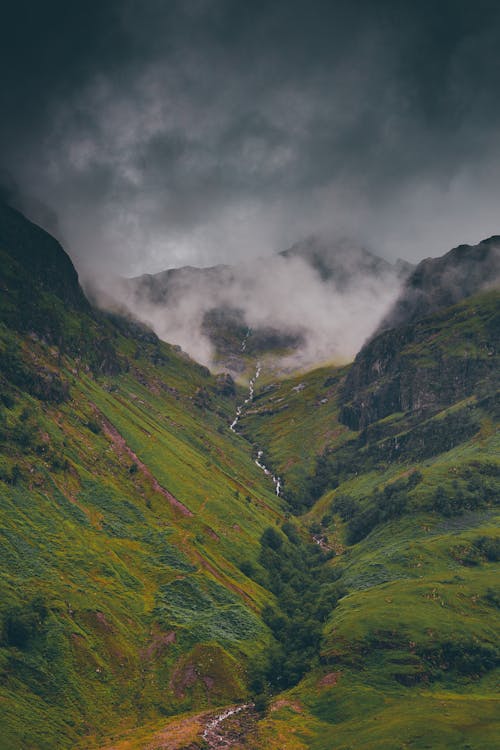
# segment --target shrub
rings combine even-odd
[[[37,597],[27,604],[13,607],[6,612],[4,619],[3,639],[6,645],[23,649],[27,647],[29,643],[36,634],[42,630],[48,613],[45,604],[41,598]]]
[[[500,559],[500,537],[492,537],[482,536],[475,540],[475,544],[481,555],[485,557],[490,562],[498,562]]]
[[[421,472],[415,471],[406,479],[399,480],[385,486],[383,490],[375,490],[369,500],[369,505],[362,510],[357,505],[356,510],[350,498],[338,498],[342,510],[351,517],[347,528],[347,539],[349,544],[357,543],[368,535],[377,525],[402,516],[407,509],[408,501],[408,494],[422,479]]]
[[[283,543],[283,539],[281,535],[272,527],[267,527],[263,533],[261,537],[261,543],[262,547],[267,547],[273,550],[277,550],[280,549]]]
[[[282,524],[282,530],[285,534],[291,543],[296,545],[300,543],[300,537],[296,527],[291,523],[291,522],[287,521]]]
[[[431,674],[435,679],[440,677],[444,671],[467,677],[476,677],[494,669],[500,662],[498,651],[492,646],[480,644],[472,641],[446,641],[435,645],[417,650],[418,654],[431,669]]]

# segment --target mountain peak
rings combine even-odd
[[[493,236],[474,245],[463,244],[454,248],[441,257],[425,259],[419,263],[407,279],[399,297],[392,308],[379,327],[379,331],[400,326],[431,314],[441,308],[453,305],[483,289],[495,286],[500,280],[500,236]]]
[[[313,234],[280,253],[258,258],[248,258],[233,265],[219,265],[205,268],[183,267],[121,281],[116,286],[116,301],[121,300],[133,315],[152,325],[158,337],[179,345],[193,357],[207,365],[230,370],[235,375],[244,370],[249,356],[273,356],[280,367],[291,369],[326,360],[344,361],[352,357],[399,292],[402,278],[406,277],[411,267],[406,264],[392,264],[346,238],[332,241]],[[349,337],[345,337],[345,327],[351,320],[356,320]],[[242,349],[242,340],[250,329],[249,345]],[[100,303],[107,304],[102,294]]]
[[[31,281],[35,281],[46,291],[52,292],[70,306],[81,309],[88,309],[88,302],[79,284],[78,275],[70,258],[57,240],[40,227],[30,221],[19,212],[6,204],[0,202],[0,251],[6,251],[22,268]]]
[[[394,273],[394,268],[404,278],[412,267],[409,263],[404,266],[394,265],[373,253],[361,245],[346,237],[335,240],[330,240],[314,234],[296,243],[278,255],[287,258],[300,257],[316,270],[323,280],[333,280],[339,288],[345,286],[355,277],[362,273],[372,276],[382,276],[383,274]]]

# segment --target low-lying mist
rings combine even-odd
[[[243,368],[237,357],[242,354],[240,342],[248,328],[252,332],[271,332],[269,350],[280,368],[290,370],[307,367],[327,361],[342,363],[351,360],[394,302],[401,288],[408,266],[394,265],[345,240],[333,243],[311,238],[283,253],[240,263],[234,266],[222,265],[204,269],[185,267],[132,279],[94,280],[90,284],[93,296],[101,306],[128,313],[151,327],[161,339],[178,345],[194,359],[215,370],[230,369],[234,374]],[[207,325],[207,319],[218,321],[218,328],[224,327],[224,310],[229,320],[235,314],[241,326],[232,329],[232,339],[227,331],[215,331]]]

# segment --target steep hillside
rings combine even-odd
[[[354,429],[361,429],[396,412],[408,412],[418,417],[429,415],[443,407],[461,400],[476,392],[490,393],[497,382],[499,361],[498,352],[500,329],[500,315],[497,292],[489,292],[464,303],[422,319],[415,323],[384,331],[362,348],[350,370],[343,389],[341,421]]]
[[[218,379],[143,328],[94,312],[83,297],[73,270],[61,285],[68,258],[52,239],[14,214],[36,257],[38,237],[53,251],[51,273],[39,278],[35,261],[26,265],[11,236],[2,243],[2,322],[0,326],[0,366],[1,608],[2,635],[0,644],[2,748],[94,747],[94,737],[120,726],[138,726],[150,719],[245,698],[249,692],[248,666],[263,660],[273,636],[258,615],[273,595],[240,571],[242,561],[257,560],[261,533],[283,517],[279,501],[251,457],[249,446],[227,429],[234,410],[235,388],[230,381]]]
[[[414,322],[418,319],[430,315],[439,309],[448,307],[487,288],[492,288],[500,283],[500,237],[494,236],[473,246],[461,245],[451,250],[442,257],[425,259],[410,273],[396,302],[380,325],[379,330],[397,327]]]
[[[52,292],[68,306],[87,311],[89,307],[88,303],[79,285],[77,274],[70,259],[61,246],[53,237],[4,203],[0,201],[0,246],[6,255],[2,255],[2,270],[8,274],[8,265],[13,261],[20,265],[22,281],[19,285],[19,290],[32,290],[36,287],[40,291]],[[12,267],[9,277],[10,285],[3,285],[2,290],[8,294],[14,293],[13,284],[15,277]],[[37,296],[32,298],[32,303],[37,302]],[[29,295],[25,294],[26,301]]]
[[[316,749],[431,747],[493,748],[498,731],[498,703],[495,687],[500,659],[496,634],[499,600],[497,585],[500,554],[498,495],[500,474],[498,424],[498,292],[489,292],[438,313],[415,326],[409,342],[401,330],[393,352],[400,362],[409,359],[400,379],[407,391],[430,393],[426,409],[411,401],[393,404],[380,419],[377,415],[359,432],[340,422],[352,370],[323,370],[276,384],[260,395],[241,423],[241,430],[261,447],[268,463],[284,480],[283,494],[295,512],[307,512],[302,517],[316,543],[333,556],[329,565],[337,572],[335,609],[325,616],[318,663],[298,686],[275,699],[249,747]],[[455,382],[456,362],[467,360],[470,380]],[[422,371],[429,373],[422,384]]]
[[[484,290],[498,288],[500,276],[500,239],[493,237],[474,246],[461,245],[440,258],[422,261],[408,279],[399,298],[381,325],[378,333],[361,348],[348,375],[343,392],[341,420],[354,429],[359,429],[399,411],[422,416],[466,397],[476,391],[490,392],[496,381],[498,370],[498,340],[500,329],[500,312],[498,308],[498,295],[494,292],[478,299],[478,306],[472,303],[458,304],[449,311],[449,307]]]

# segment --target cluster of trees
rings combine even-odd
[[[437,512],[448,517],[462,514],[467,511],[472,511],[489,504],[497,504],[499,500],[498,491],[498,485],[496,479],[477,473],[466,483],[454,479],[451,484],[438,486],[430,500],[426,505],[426,509]]]
[[[346,540],[348,544],[354,544],[362,540],[378,525],[401,516],[405,513],[420,510],[430,510],[445,516],[458,515],[498,501],[498,494],[496,488],[496,478],[475,472],[467,482],[460,482],[456,479],[446,485],[440,485],[419,507],[410,501],[409,494],[422,480],[422,475],[417,469],[406,479],[402,479],[387,485],[381,490],[377,488],[369,498],[359,501],[341,493],[332,501],[331,512],[339,515],[346,526]],[[495,545],[483,540],[480,554],[490,559],[489,555],[495,555]]]
[[[41,597],[36,597],[30,601],[22,605],[12,606],[4,612],[1,635],[1,639],[4,645],[24,649],[29,645],[33,638],[43,630],[48,613],[47,607]]]
[[[262,535],[259,561],[267,575],[266,585],[276,596],[276,606],[267,606],[261,615],[276,639],[265,664],[255,666],[251,686],[256,695],[268,689],[284,689],[297,683],[318,659],[322,627],[340,597],[346,593],[339,581],[341,570],[325,564],[327,558],[319,546],[304,542],[291,522],[286,522],[280,530],[268,526]],[[252,572],[246,565],[247,574]]]
[[[367,504],[362,505],[346,494],[337,496],[332,503],[331,509],[333,513],[338,513],[343,521],[347,524],[347,536],[346,541],[350,544],[355,544],[367,536],[377,525],[402,516],[409,506],[408,493],[422,481],[422,476],[419,471],[415,471],[406,479],[402,479],[387,485],[381,490],[377,488],[370,497]]]
[[[500,656],[497,646],[470,640],[447,641],[417,649],[417,653],[428,668],[430,679],[441,679],[445,673],[451,673],[466,677],[478,677],[496,668],[500,663]]]
[[[331,521],[331,514],[338,514],[346,526],[346,540],[348,544],[354,544],[362,540],[378,525],[401,516],[406,513],[420,510],[433,511],[445,516],[453,516],[498,502],[496,467],[484,468],[478,467],[477,471],[466,470],[467,481],[454,480],[445,485],[439,485],[419,506],[409,497],[409,493],[422,481],[422,474],[417,470],[412,472],[408,478],[399,480],[387,485],[381,490],[377,488],[370,496],[360,501],[344,494],[337,495],[331,504],[330,513],[324,517]],[[489,560],[497,559],[500,541],[485,537],[475,542],[476,552],[471,552],[472,557],[485,557]]]

